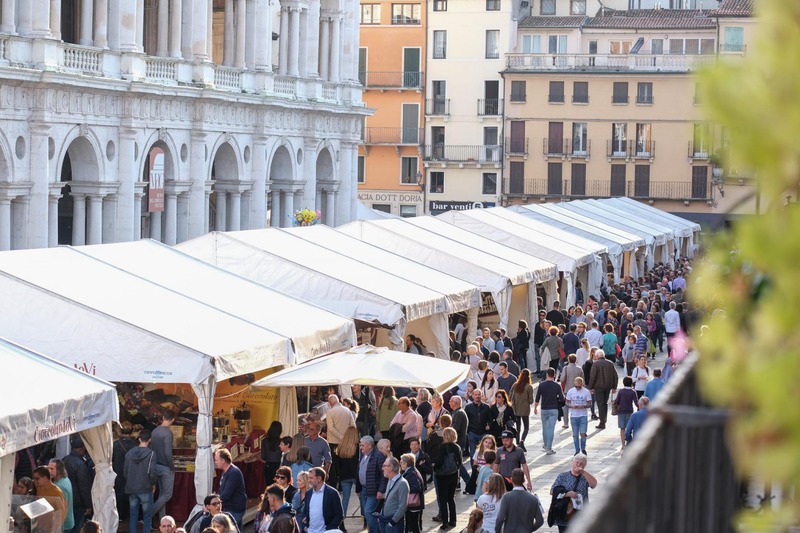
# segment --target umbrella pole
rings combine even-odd
[[[306,412],[309,413],[310,411],[310,386],[307,386],[307,408]]]

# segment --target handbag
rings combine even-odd
[[[446,476],[456,474],[459,466],[452,452],[448,452],[445,457],[444,461],[441,465],[437,465],[435,472],[437,476]]]
[[[611,398],[611,412],[612,416],[617,416],[618,414],[618,405],[619,407],[618,395],[614,393],[612,393]]]
[[[415,508],[420,506],[420,498],[419,494],[410,492],[407,499],[407,507],[410,508]]]

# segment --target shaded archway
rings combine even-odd
[[[77,137],[69,144],[61,166],[60,181],[64,183],[58,203],[58,244],[81,245],[86,244],[88,223],[89,217],[101,217],[102,213],[90,213],[91,209],[98,210],[95,202],[87,209],[86,195],[87,191],[77,182],[98,183],[100,174],[97,157],[94,148],[89,140],[85,137]]]
[[[186,221],[177,219],[175,212],[167,213],[166,189],[175,194],[174,183],[177,179],[177,172],[175,154],[170,144],[161,138],[151,144],[142,162],[141,175],[141,181],[146,183],[144,190],[144,194],[140,203],[135,205],[136,216],[140,217],[140,235],[135,234],[134,238],[151,238],[159,241],[173,244],[180,241],[176,239],[177,234],[186,233],[178,230]],[[176,217],[176,221],[171,221],[171,217]]]
[[[294,180],[294,173],[291,154],[287,145],[283,144],[276,149],[270,165],[269,178],[272,184],[270,193],[271,199],[270,224],[273,227],[286,227],[291,224],[290,219],[294,210],[294,192],[291,185]]]
[[[318,209],[322,210],[322,218],[325,224],[330,226],[334,225],[335,196],[339,186],[336,182],[333,161],[329,148],[324,148],[319,151],[316,163],[316,173],[317,205]]]
[[[214,182],[209,199],[209,231],[235,231],[240,229],[241,223],[241,191],[238,186],[240,174],[238,160],[234,149],[230,142],[220,144],[214,156],[211,172],[211,178]]]

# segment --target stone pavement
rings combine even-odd
[[[557,423],[554,443],[555,455],[546,455],[542,449],[541,422],[539,416],[531,415],[529,433],[525,441],[528,463],[531,473],[534,492],[540,499],[545,512],[545,524],[538,532],[557,532],[557,527],[547,528],[546,513],[550,503],[549,490],[558,474],[569,469],[574,452],[571,429],[562,429],[561,421]],[[589,493],[590,501],[603,489],[605,480],[611,477],[622,456],[617,417],[611,416],[609,407],[609,417],[606,430],[594,429],[598,422],[590,420],[586,450],[589,459],[586,470],[598,479],[598,487]],[[456,509],[458,514],[457,527],[451,531],[457,533],[466,527],[469,513],[474,505],[473,496],[463,495],[459,489],[456,495]],[[430,488],[426,495],[426,508],[423,514],[423,531],[434,531],[440,529],[440,524],[430,519],[438,513],[434,490],[431,483]],[[366,532],[361,516],[347,518],[345,522],[348,532]],[[647,362],[650,369],[662,368],[667,356],[661,353],[656,355],[656,361]],[[357,499],[353,493],[348,516],[360,513]],[[620,387],[624,370],[616,366],[620,379]]]

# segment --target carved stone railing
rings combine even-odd
[[[218,89],[233,90],[241,90],[241,69],[238,68],[215,65],[214,68],[214,84]]]
[[[67,70],[76,71],[85,74],[98,75],[102,74],[101,50],[95,48],[65,44],[63,48],[64,58],[64,68]]]

